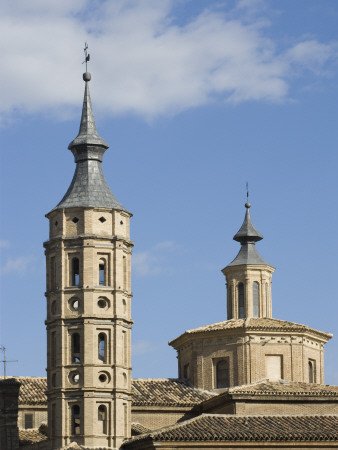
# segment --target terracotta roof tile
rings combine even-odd
[[[203,401],[208,399],[215,395],[212,393],[191,387],[189,383],[183,380],[175,379],[132,379],[132,391],[133,395],[132,404],[134,406],[155,405],[160,406],[193,406],[198,404]]]
[[[169,345],[173,345],[179,338],[185,335],[191,335],[199,333],[208,333],[214,331],[233,329],[242,329],[260,331],[258,330],[267,331],[303,332],[310,331],[328,339],[332,338],[332,334],[316,330],[304,325],[282,320],[270,318],[249,318],[245,319],[233,319],[204,326],[188,330],[180,336],[169,342]]]
[[[266,380],[252,384],[233,387],[228,389],[229,394],[238,394],[263,395],[288,395],[297,396],[301,395],[312,396],[320,396],[328,397],[326,396],[338,397],[338,386],[298,382],[288,382],[283,380],[279,381],[272,381]]]
[[[23,429],[19,429],[19,442],[20,446],[22,446],[36,443],[41,442],[47,440],[47,436],[46,435],[41,433],[38,429],[28,429],[30,430]]]
[[[132,392],[133,394],[132,405],[135,406],[155,405],[160,406],[193,406],[216,395],[207,391],[193,388],[187,381],[176,379],[132,379]],[[19,405],[46,405],[47,401],[45,392],[47,388],[46,378],[42,377],[16,377],[15,379],[21,383],[19,398]]]
[[[126,448],[134,442],[142,440],[163,441],[332,441],[338,441],[338,415],[316,416],[276,416],[251,416],[229,415],[207,415],[205,414],[179,424],[176,424],[148,434],[133,438],[125,443],[122,447]]]
[[[131,425],[131,432],[132,436],[137,436],[143,434],[152,432],[151,431],[151,430],[145,427],[139,423],[134,423],[134,421]]]

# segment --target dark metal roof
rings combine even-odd
[[[254,243],[244,243],[246,244],[242,244],[239,252],[236,257],[229,265],[230,266],[241,265],[251,265],[249,264],[258,265],[269,265],[259,254],[256,248]]]
[[[252,223],[250,214],[249,209],[251,207],[250,203],[246,203],[245,206],[246,208],[246,212],[244,220],[242,225],[238,232],[237,232],[233,238],[235,240],[241,243],[244,243],[249,241],[252,242],[256,242],[262,239],[263,239],[263,237],[256,229]]]
[[[101,207],[120,210],[128,212],[118,201],[111,191],[104,176],[101,164],[104,153],[109,145],[98,135],[92,108],[88,83],[91,77],[87,71],[83,76],[85,83],[85,89],[81,120],[78,136],[68,145],[74,156],[76,164],[76,168],[72,182],[65,195],[60,202],[53,210],[66,208],[87,207]]]
[[[245,203],[246,211],[245,217],[242,225],[238,232],[234,235],[233,239],[241,243],[241,247],[239,252],[236,257],[228,266],[245,265],[269,265],[259,254],[255,246],[255,242],[262,240],[263,236],[259,233],[252,223],[250,214],[249,209],[251,207],[250,203]]]

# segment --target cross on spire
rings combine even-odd
[[[84,52],[85,56],[85,60],[83,61],[83,65],[85,62],[86,66],[86,73],[87,71],[87,64],[90,60],[90,54],[88,52],[88,45],[86,41],[85,43]]]
[[[10,362],[18,362],[18,360],[7,360],[6,357],[6,347],[2,346],[0,346],[0,350],[2,350],[4,354],[3,360],[0,360],[0,362],[2,362],[4,366],[4,380],[6,377],[6,373],[7,363]]]

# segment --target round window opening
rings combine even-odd
[[[72,380],[74,383],[78,383],[80,379],[80,375],[77,373],[76,373],[72,375]]]
[[[98,303],[98,307],[104,309],[105,307],[106,309],[108,305],[106,300],[104,299],[99,299],[97,305]]]
[[[79,372],[75,371],[74,371],[69,374],[69,379],[72,384],[78,384],[80,380],[80,376]]]
[[[107,381],[107,375],[103,373],[99,375],[99,378],[100,382],[104,383],[105,382]]]
[[[77,311],[79,310],[79,301],[78,299],[75,299],[71,300],[71,304],[70,302],[71,308],[72,310]]]

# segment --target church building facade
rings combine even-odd
[[[0,379],[0,450],[138,449],[217,448],[293,449],[336,448],[338,440],[338,386],[324,386],[324,345],[333,335],[299,324],[272,318],[271,280],[274,268],[259,255],[255,244],[263,238],[252,223],[249,203],[245,204],[246,211],[244,221],[234,238],[241,246],[237,257],[222,270],[227,285],[227,320],[186,331],[169,343],[178,353],[178,379],[131,379],[131,248],[129,222],[132,215],[114,196],[105,179],[102,169],[102,158],[109,145],[97,133],[89,91],[90,73],[84,72],[85,90],[79,134],[69,145],[76,164],[74,177],[64,197],[46,216],[49,221],[49,240],[44,243],[46,259],[47,339],[47,378],[15,377]]]

